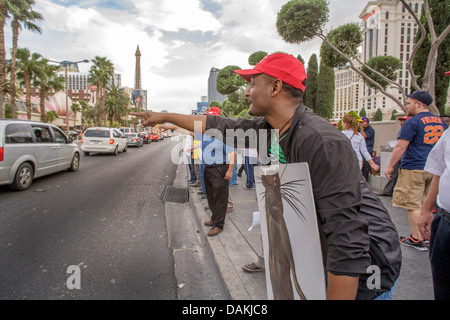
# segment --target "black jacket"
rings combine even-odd
[[[288,132],[280,143],[287,163],[307,162],[309,167],[320,233],[324,264],[328,272],[338,275],[360,276],[367,275],[367,268],[373,263],[369,251],[372,246],[369,237],[369,220],[366,216],[360,214],[363,198],[362,194],[361,173],[356,155],[351,146],[349,139],[327,121],[303,105],[300,105],[295,114]],[[226,136],[226,129],[260,130],[264,129],[269,130],[273,129],[263,117],[248,120],[242,119],[230,119],[212,116],[207,116],[206,129],[216,128]],[[268,162],[268,147],[264,147],[263,141],[258,141],[258,148],[262,162]],[[385,224],[396,232],[390,218]],[[235,141],[235,147],[242,147],[243,141]],[[266,146],[270,145],[271,135],[267,134]],[[396,240],[398,245],[398,234]]]

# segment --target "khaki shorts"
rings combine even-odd
[[[398,179],[395,186],[392,199],[393,206],[405,208],[405,209],[415,211],[420,211],[429,189],[433,176],[432,174],[424,170],[415,170],[399,169]]]

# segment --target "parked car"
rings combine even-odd
[[[30,187],[34,179],[40,177],[64,170],[75,172],[79,169],[80,161],[80,151],[78,146],[57,126],[40,122],[10,119],[0,119],[0,185],[9,185],[14,190],[25,190]]]
[[[140,132],[139,135],[143,140],[143,142],[147,144],[151,143],[151,139],[149,133],[145,132]]]
[[[152,142],[156,142],[159,141],[159,136],[155,134],[150,134],[150,137]]]
[[[127,142],[123,135],[119,130],[115,128],[99,127],[93,127],[87,129],[84,133],[81,140],[81,149],[84,153],[85,156],[87,156],[91,153],[111,153],[116,156],[119,152],[127,152]]]
[[[130,127],[120,127],[119,130],[120,131],[124,134],[126,135],[127,134],[133,132],[135,132],[135,129]]]
[[[128,133],[127,136],[127,145],[130,146],[134,146],[139,147],[143,146],[143,140],[139,135],[138,133]]]

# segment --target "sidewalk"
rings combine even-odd
[[[256,261],[258,253],[261,256],[263,252],[260,227],[247,231],[252,224],[253,212],[258,211],[255,190],[245,190],[245,183],[246,177],[244,171],[242,177],[238,179],[239,186],[229,187],[234,207],[233,211],[227,214],[224,231],[215,237],[207,237],[208,227],[204,226],[203,222],[210,219],[211,211],[203,209],[207,204],[206,199],[202,199],[198,192],[202,188],[190,187],[190,205],[201,226],[200,236],[205,238],[209,244],[218,268],[232,300],[267,300],[265,272],[253,273],[244,272],[242,265]],[[420,252],[412,248],[401,246],[403,257],[402,267],[395,294],[395,300],[433,300],[433,294],[430,267],[428,257],[428,252]],[[407,213],[406,209],[392,207],[391,197],[379,197],[390,213],[399,235],[409,236],[410,231]]]

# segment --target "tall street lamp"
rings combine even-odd
[[[60,64],[64,64],[65,68],[65,87],[66,105],[66,118],[67,132],[67,136],[70,137],[69,115],[68,95],[68,65],[71,64],[85,63],[89,63],[89,60],[85,59],[83,60],[74,62],[70,61],[65,61],[57,62],[59,61],[48,60],[48,61]]]

